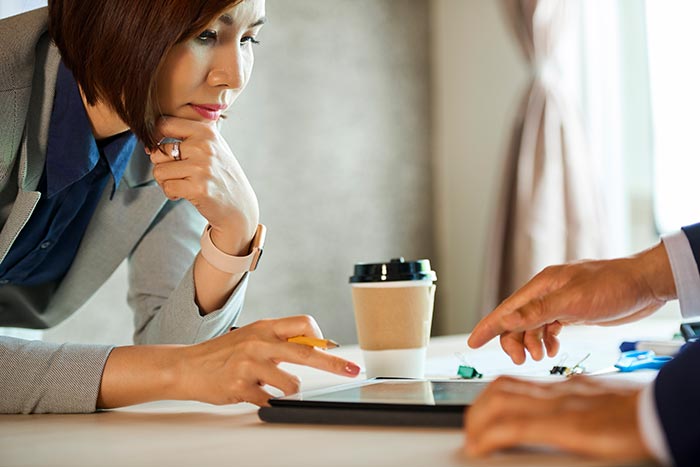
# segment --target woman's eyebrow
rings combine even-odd
[[[234,22],[233,18],[228,14],[223,14],[218,20],[226,25],[231,26],[235,23]],[[250,29],[258,26],[260,26],[268,21],[266,17],[262,17],[247,27]]]
[[[267,18],[264,16],[262,17],[250,25],[249,28],[254,28],[258,26],[260,26],[266,23],[267,22]]]

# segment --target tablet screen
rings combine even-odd
[[[365,383],[352,386],[346,386],[299,395],[294,399],[307,401],[340,403],[383,404],[465,406],[470,404],[487,384],[482,382],[447,381],[402,380],[370,380]]]

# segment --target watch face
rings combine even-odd
[[[252,242],[252,249],[253,257],[251,265],[249,271],[254,271],[257,267],[261,257],[263,253],[263,249],[265,241],[266,235],[266,227],[262,224],[258,224],[254,238]]]
[[[261,251],[265,243],[266,235],[266,227],[262,224],[258,224],[258,225],[253,241],[253,248],[259,248]]]
[[[250,268],[250,271],[254,271],[256,270],[263,253],[263,248],[261,247],[256,250],[254,258]]]

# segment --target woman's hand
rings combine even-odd
[[[168,137],[180,139],[179,149],[181,160],[174,160],[168,152],[173,146],[167,144],[163,151],[153,148],[148,151],[154,165],[153,176],[169,199],[184,198],[194,205],[212,227],[212,239],[218,248],[228,254],[239,255],[247,253],[247,247],[257,227],[259,220],[259,208],[256,196],[246,176],[227,143],[221,135],[215,123],[201,122],[175,117],[167,116],[159,119],[156,125],[156,133],[159,139]]]
[[[268,399],[273,396],[262,388],[266,385],[278,388],[286,395],[298,392],[300,383],[297,377],[279,368],[279,363],[286,362],[313,367],[347,377],[356,377],[361,369],[352,362],[305,345],[286,342],[288,338],[296,336],[323,337],[314,319],[308,316],[296,316],[286,318],[262,320],[202,343],[188,346],[132,346],[115,348],[108,357],[103,374],[97,404],[97,408],[112,408],[158,400],[193,400],[217,404],[248,402],[261,406],[268,405]]]
[[[467,342],[473,348],[479,347],[499,335],[502,348],[516,364],[524,363],[526,349],[535,360],[543,359],[545,350],[550,357],[555,355],[559,348],[558,335],[564,325],[579,324],[615,325],[640,319],[654,312],[668,300],[675,298],[676,294],[672,273],[664,245],[660,244],[633,257],[600,261],[585,261],[546,268],[502,303],[476,325]]]
[[[623,389],[619,387],[611,387],[587,377],[577,376],[560,383],[536,383],[508,377],[501,377],[490,384],[476,399],[465,415],[466,437],[465,451],[468,455],[476,457],[484,456],[498,450],[519,446],[549,446],[573,453],[621,462],[648,460],[652,458],[641,437],[637,412],[638,389]]]
[[[287,395],[299,392],[300,382],[297,377],[279,368],[278,363],[286,362],[313,367],[343,376],[356,377],[361,369],[355,364],[326,352],[304,345],[286,342],[288,338],[296,336],[323,337],[316,323],[310,316],[297,316],[288,318],[261,320],[206,342],[184,348],[179,373],[178,384],[185,398],[216,404],[226,404],[248,402],[264,407],[272,395],[262,388],[267,385],[277,388]]]

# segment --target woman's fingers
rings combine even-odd
[[[185,140],[201,133],[203,129],[212,127],[209,124],[192,120],[177,117],[167,116],[161,116],[156,122],[154,130],[155,140],[159,141],[166,137],[176,138],[181,140]]]
[[[260,385],[256,384],[251,384],[247,389],[242,397],[244,402],[251,403],[260,407],[265,406],[269,406],[269,398],[275,397],[263,389]]]
[[[155,164],[152,172],[155,180],[159,183],[161,183],[166,180],[175,179],[181,179],[190,178],[198,172],[198,166],[186,160],[176,161],[169,159],[165,161]]]
[[[308,315],[299,315],[280,319],[274,321],[273,330],[276,336],[280,339],[285,340],[291,337],[302,336],[321,338],[324,338],[320,328],[314,319],[314,318]]]
[[[266,385],[277,388],[285,394],[298,393],[300,386],[299,378],[277,367],[282,362],[304,365],[348,377],[358,376],[360,369],[356,364],[332,354],[309,346],[287,342],[287,338],[295,336],[321,337],[321,333],[312,317],[306,316],[296,316],[288,318],[261,320],[206,342],[186,347],[187,355],[184,359],[187,368],[183,382],[184,392],[195,394],[197,400],[215,403],[249,402],[262,406],[266,405],[270,395],[261,388]]]
[[[300,379],[296,376],[281,369],[275,365],[268,365],[262,369],[258,376],[261,385],[268,385],[276,388],[283,392],[285,395],[289,395],[297,393],[300,391],[301,383]]]
[[[359,375],[360,367],[354,363],[334,355],[307,345],[291,343],[280,343],[275,351],[275,356],[271,357],[276,361],[282,361],[295,364],[303,365],[344,376],[348,376],[353,377]]]
[[[167,138],[178,140],[177,147],[177,155],[183,160],[187,159],[197,147],[187,140],[194,139],[211,139],[214,135],[215,131],[212,126],[206,123],[176,117],[166,116],[162,116],[157,121],[154,130],[154,135],[157,142],[160,142]],[[151,161],[155,164],[174,160],[173,150],[176,146],[173,142],[168,143],[166,142],[155,148],[147,148],[146,151],[151,157]]]

